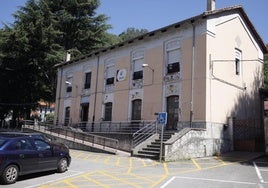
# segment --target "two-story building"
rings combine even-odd
[[[259,90],[263,82],[263,55],[267,50],[262,40],[241,5],[215,10],[215,1],[208,1],[208,10],[201,14],[145,34],[110,47],[98,50],[80,58],[71,61],[67,61],[57,65],[58,72],[55,114],[55,120],[57,124],[65,124],[79,122],[92,122],[108,121],[117,122],[124,121],[130,122],[136,120],[156,120],[155,112],[168,112],[166,130],[178,130],[184,127],[197,127],[205,129],[205,137],[218,147],[211,146],[205,154],[211,154],[217,152],[214,150],[232,150],[232,131],[227,131],[230,119],[234,117],[240,119],[260,119],[260,105]]]

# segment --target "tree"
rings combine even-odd
[[[119,35],[120,39],[123,41],[125,41],[136,37],[143,34],[148,33],[148,30],[144,29],[143,29],[127,28],[126,31],[125,31],[120,34]]]
[[[0,118],[3,119],[12,109],[14,118],[20,114],[27,112],[29,114],[30,109],[35,108],[38,101],[42,99],[49,102],[55,100],[55,77],[56,73],[53,67],[56,64],[61,63],[64,59],[65,50],[71,50],[74,54],[73,58],[79,55],[88,53],[109,43],[109,37],[105,31],[111,27],[104,22],[108,19],[105,15],[96,15],[95,10],[99,5],[99,0],[63,0],[59,1],[43,0],[28,0],[25,6],[20,8],[15,15],[15,22],[11,27],[7,27],[1,30],[0,35],[0,68],[1,72],[0,89]]]

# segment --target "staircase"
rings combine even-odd
[[[159,160],[160,154],[161,136],[161,134],[158,135],[160,136],[149,144],[144,147],[135,154],[134,154],[131,156],[143,158],[147,158],[155,160]],[[171,131],[167,131],[169,132],[164,132],[163,137],[163,142],[164,142],[170,139],[175,132]]]

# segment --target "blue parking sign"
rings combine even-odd
[[[167,112],[159,112],[158,115],[158,119],[157,117],[158,123],[159,124],[166,124],[167,122]]]

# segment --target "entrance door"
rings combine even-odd
[[[133,101],[132,102],[132,113],[131,120],[141,120],[141,109],[142,101],[141,99],[137,99]]]
[[[64,125],[67,126],[69,125],[70,121],[70,107],[66,107],[65,110],[65,114]]]
[[[89,105],[89,103],[85,103],[81,104],[81,121],[83,122],[87,122],[88,120]]]
[[[166,126],[167,130],[175,130],[177,129],[177,125],[179,118],[179,96],[171,96],[167,98],[167,124]]]

